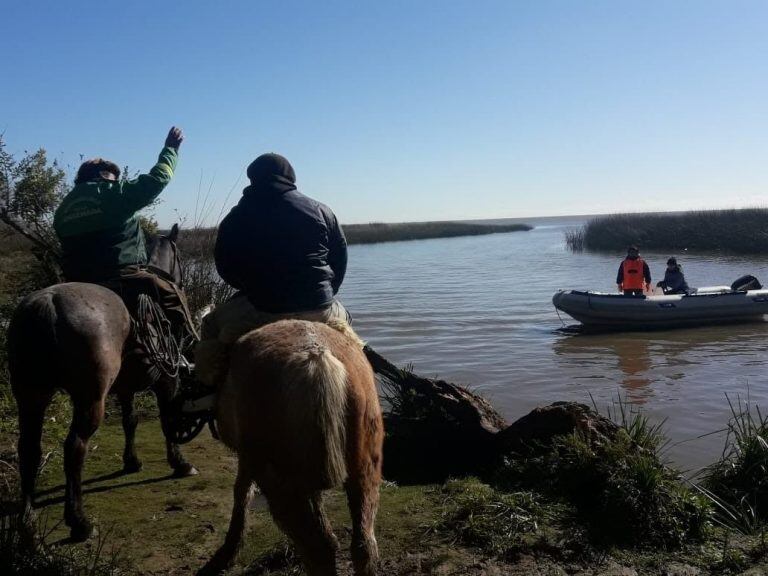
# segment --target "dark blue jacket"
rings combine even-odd
[[[339,223],[330,208],[302,194],[296,189],[293,170],[284,158],[271,154],[266,166],[254,166],[265,157],[260,157],[249,167],[248,174],[252,184],[246,188],[240,201],[220,224],[215,250],[215,262],[218,273],[227,283],[246,294],[257,309],[277,313],[322,309],[330,305],[345,276],[347,261],[346,241]]]
[[[671,271],[668,268],[665,272],[664,280],[657,285],[663,287],[665,294],[686,294],[689,290],[689,286],[688,286],[681,268],[678,264],[675,269]]]

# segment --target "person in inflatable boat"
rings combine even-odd
[[[664,279],[657,283],[657,287],[662,288],[664,294],[685,294],[689,293],[690,289],[686,281],[681,267],[674,256],[668,259]]]
[[[620,291],[623,291],[623,294],[636,296],[643,294],[643,289],[650,290],[651,278],[650,271],[647,264],[639,255],[639,249],[633,245],[628,247],[627,256],[621,263],[618,270],[616,282]]]

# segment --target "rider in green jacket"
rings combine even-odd
[[[131,313],[135,316],[138,294],[147,293],[162,305],[178,334],[186,327],[194,330],[183,293],[169,279],[158,277],[151,269],[147,269],[148,257],[145,238],[140,225],[138,212],[152,203],[172,179],[178,158],[178,149],[183,139],[182,131],[174,126],[169,132],[157,163],[149,172],[131,180],[120,181],[120,169],[115,163],[99,158],[86,161],[79,167],[74,187],[63,200],[54,215],[54,227],[62,247],[62,264],[65,280],[72,282],[89,282],[102,284],[120,294]]]
[[[173,128],[169,133],[156,165],[149,172],[129,181],[119,181],[120,171],[116,164],[99,158],[86,161],[79,169],[75,182],[75,186],[62,202],[54,216],[54,228],[62,244],[64,273],[67,280],[84,281],[101,281],[115,276],[125,266],[147,264],[147,254],[144,235],[141,229],[137,212],[153,203],[173,177],[178,157],[178,148],[183,138],[180,129]]]

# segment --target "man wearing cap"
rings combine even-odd
[[[120,168],[113,162],[100,158],[87,160],[78,169],[74,187],[64,198],[55,213],[53,224],[62,248],[62,266],[65,279],[69,282],[98,283],[110,288],[122,297],[131,314],[135,316],[138,294],[147,293],[162,306],[178,336],[195,331],[184,295],[176,285],[147,268],[148,256],[145,237],[140,225],[139,212],[154,202],[173,177],[178,157],[178,150],[184,138],[181,128],[171,127],[156,163],[149,172],[130,180],[120,180]]]
[[[650,289],[651,277],[648,265],[639,256],[639,249],[633,245],[628,247],[627,256],[620,265],[618,270],[616,282],[620,291],[627,295],[637,296],[643,294],[643,288]]]
[[[215,387],[225,373],[229,346],[247,332],[280,319],[302,319],[329,323],[348,331],[347,312],[335,297],[346,273],[347,259],[346,240],[336,217],[330,208],[298,191],[294,169],[285,157],[272,153],[260,156],[248,166],[247,173],[250,183],[243,191],[242,198],[220,224],[215,249],[215,264],[220,277],[239,292],[204,318],[200,342],[195,351],[197,379],[209,387]]]

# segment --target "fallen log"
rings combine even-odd
[[[385,414],[385,435],[384,476],[405,483],[420,483],[440,480],[452,476],[475,474],[489,465],[496,457],[496,434],[507,426],[504,418],[484,399],[465,388],[441,380],[424,378],[396,366],[367,346],[365,352],[379,380],[388,410]]]
[[[586,405],[573,402],[556,402],[551,405],[537,408],[508,426],[504,419],[485,399],[466,388],[441,380],[421,377],[408,370],[397,367],[366,345],[365,352],[378,378],[385,405],[385,420],[384,475],[389,479],[404,483],[440,482],[451,476],[482,475],[490,471],[506,456],[521,456],[549,446],[555,437],[579,431],[595,442],[611,439],[619,427]]]

